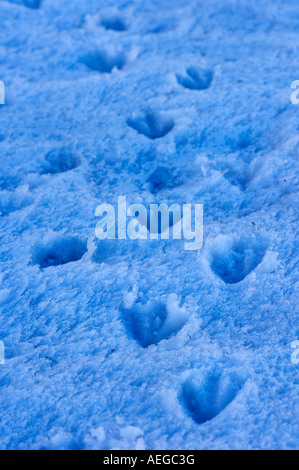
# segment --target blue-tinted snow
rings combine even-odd
[[[76,0],[0,0],[0,78],[6,85],[6,104],[0,107],[0,148],[1,312],[0,339],[5,345],[6,364],[0,366],[1,449],[224,448],[298,448],[298,366],[291,363],[291,343],[299,338],[296,288],[298,199],[299,107],[290,103],[291,82],[299,78],[298,61],[299,37],[298,4],[296,0],[148,0],[88,1]],[[126,195],[128,202],[204,203],[204,248],[199,252],[183,251],[183,241],[98,242],[94,235],[96,206],[103,202],[116,204],[118,195]]]

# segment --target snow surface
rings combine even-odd
[[[291,83],[298,78],[299,20],[297,0],[63,0],[1,0],[0,5],[0,78],[6,86],[6,104],[0,107],[0,224],[1,238],[0,339],[5,345],[5,364],[0,366],[0,448],[5,449],[235,449],[293,449],[298,447],[298,365],[291,363],[291,343],[298,339],[298,258],[296,240],[298,233],[298,202],[299,106],[290,104]],[[204,247],[200,252],[184,251],[182,241],[97,241],[95,209],[102,202],[115,204],[122,194],[131,203],[204,203]]]

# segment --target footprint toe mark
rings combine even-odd
[[[103,50],[99,51],[94,51],[89,53],[84,56],[81,60],[90,70],[95,71],[101,73],[111,73],[114,68],[121,70],[126,63],[126,58],[124,53],[120,52],[113,54]]]
[[[202,424],[213,419],[218,415],[234,400],[244,384],[244,379],[237,372],[216,370],[212,372],[206,373],[201,375],[197,374],[190,377],[184,384],[182,390],[182,402],[184,407],[192,418],[197,424]]]
[[[41,5],[42,1],[43,0],[24,0],[24,5],[30,8],[35,9],[39,9]]]
[[[126,22],[123,17],[119,14],[115,13],[115,14],[108,15],[104,15],[101,20],[101,25],[107,30],[111,30],[119,32],[123,32],[127,30],[128,28]]]
[[[173,128],[175,124],[173,119],[169,116],[163,113],[154,112],[149,112],[143,113],[132,117],[127,120],[128,125],[139,133],[144,135],[152,140],[161,138],[167,135]]]
[[[123,318],[130,335],[143,347],[146,348],[153,344],[157,344],[164,339],[168,339],[179,331],[185,323],[186,321],[185,313],[176,308],[176,312],[169,312],[166,303],[159,301],[148,301],[146,304],[136,303],[129,309],[122,309],[123,313]]]
[[[79,155],[66,147],[60,148],[53,149],[47,153],[45,157],[45,161],[42,167],[42,174],[53,174],[65,172],[72,170],[78,167],[81,163],[81,159]]]
[[[33,263],[39,265],[41,269],[44,269],[53,266],[63,265],[72,262],[79,261],[83,256],[87,250],[86,242],[84,242],[76,237],[65,236],[60,236],[44,244],[40,245],[34,248],[33,257]]]
[[[35,9],[39,9],[42,3],[42,0],[7,0],[11,3],[19,4],[24,6],[28,8]]]
[[[14,191],[7,191],[9,190],[0,191],[0,217],[8,216],[10,214],[19,210],[21,210],[33,203],[33,198],[29,191],[28,187],[25,185],[21,186]]]
[[[243,280],[260,264],[264,257],[266,249],[266,244],[260,237],[245,236],[234,239],[226,237],[221,237],[216,241],[212,250],[211,270],[227,284],[234,284]]]
[[[209,88],[213,79],[213,72],[209,69],[201,67],[197,67],[193,66],[186,69],[186,74],[184,75],[177,74],[177,79],[178,83],[188,89],[193,90],[204,90]]]
[[[151,174],[147,180],[151,193],[155,194],[162,190],[175,188],[178,184],[178,179],[175,174],[175,168],[170,168],[163,166],[158,166]]]

